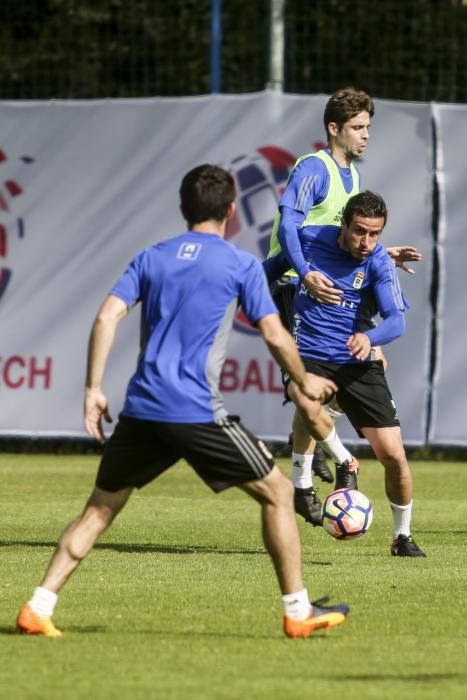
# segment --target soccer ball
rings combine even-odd
[[[358,538],[365,534],[370,527],[373,517],[373,512],[371,504],[367,497],[361,492],[357,490],[344,488],[334,491],[328,495],[323,505],[323,527],[327,533],[337,539],[344,540],[350,540]]]

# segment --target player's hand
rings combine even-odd
[[[321,403],[325,403],[331,399],[337,391],[338,389],[332,380],[308,373],[307,372],[303,385],[300,387],[303,393],[310,399],[314,401],[320,401]]]
[[[395,247],[386,248],[386,252],[389,254],[396,266],[410,274],[416,274],[413,269],[406,266],[404,262],[420,262],[422,259],[422,254],[417,248],[410,246],[397,246]]]
[[[90,436],[96,438],[100,443],[104,443],[105,438],[102,426],[102,421],[103,417],[109,423],[113,421],[109,413],[107,398],[100,389],[94,389],[86,388],[85,392],[84,411],[84,418],[86,430]]]
[[[356,333],[349,337],[347,342],[347,346],[352,357],[355,357],[358,361],[363,361],[367,359],[371,351],[371,342],[367,335],[363,333]]]
[[[309,293],[315,300],[321,303],[339,304],[343,291],[334,287],[333,282],[320,272],[312,271],[307,273],[303,279],[303,282]]]

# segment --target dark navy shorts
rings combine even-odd
[[[338,387],[336,397],[340,408],[346,415],[361,437],[361,428],[370,427],[378,428],[400,426],[396,408],[386,380],[382,362],[378,360],[360,363],[349,363],[341,365],[301,357],[307,372],[332,379]]]
[[[114,432],[106,444],[96,478],[96,487],[112,492],[129,487],[140,488],[153,480],[181,459],[185,459],[208,486],[215,492],[250,481],[261,479],[268,475],[274,466],[274,460],[264,443],[247,430],[236,416],[229,416],[216,423],[174,423],[140,420],[121,415]]]

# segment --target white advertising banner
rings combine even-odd
[[[230,231],[230,240],[261,258],[265,255],[277,200],[296,156],[320,148],[324,139],[322,116],[327,96],[304,97],[267,92],[250,95],[116,101],[24,103],[0,103],[0,434],[53,435],[83,435],[82,402],[87,340],[92,321],[102,299],[137,250],[185,230],[178,208],[178,187],[184,172],[199,164],[212,161],[230,169],[236,177],[239,191],[237,219]],[[431,154],[430,107],[426,105],[377,101],[369,148],[360,166],[364,186],[382,193],[391,211],[384,239],[388,246],[406,243],[418,246],[426,256],[415,277],[399,274],[411,307],[406,336],[387,348],[390,384],[398,406],[406,442],[421,443],[425,440],[430,313],[429,308],[431,245]],[[221,384],[228,410],[240,414],[249,427],[266,439],[284,439],[289,434],[292,408],[282,406],[280,373],[261,340],[239,317],[232,335]],[[134,312],[121,324],[104,383],[114,420],[120,409],[127,381],[135,366],[138,349],[138,312]],[[347,440],[356,441],[354,430],[343,420],[340,431]]]
[[[466,389],[467,325],[464,317],[466,300],[464,286],[467,257],[467,238],[466,234],[467,208],[466,186],[467,180],[467,162],[465,150],[465,126],[467,122],[467,107],[463,105],[433,105],[437,136],[437,166],[440,189],[440,208],[438,241],[439,279],[440,294],[438,298],[436,359],[433,394],[432,415],[429,438],[431,444],[467,445],[467,394]]]

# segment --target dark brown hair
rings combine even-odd
[[[374,114],[374,104],[372,99],[366,92],[351,87],[347,87],[335,92],[328,101],[326,105],[323,118],[326,131],[328,134],[328,124],[332,122],[336,123],[339,130],[348,121],[360,113],[364,111],[368,112],[371,118]]]
[[[355,195],[348,200],[343,212],[342,217],[348,227],[356,214],[366,218],[376,218],[383,217],[385,226],[387,219],[387,207],[382,197],[377,193],[366,190]]]
[[[209,220],[222,221],[227,215],[229,208],[235,197],[235,184],[232,176],[225,170],[215,165],[205,164],[192,169],[184,176],[180,188],[180,204],[182,213],[189,226]]]

